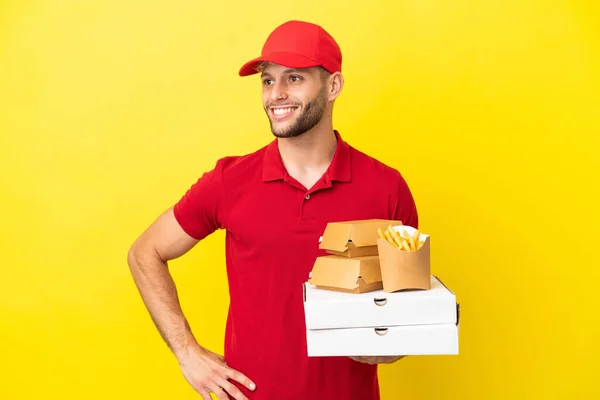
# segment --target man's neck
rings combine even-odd
[[[308,189],[323,175],[328,168],[335,153],[337,145],[337,138],[331,126],[325,127],[315,126],[313,129],[297,137],[281,139],[278,140],[278,146],[282,161],[289,174],[301,183]]]

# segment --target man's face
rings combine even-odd
[[[275,64],[271,64],[262,70],[262,96],[264,109],[270,121],[272,133],[278,138],[287,138],[299,136],[317,125],[323,116],[327,106],[326,85],[321,73],[318,68],[292,69]]]

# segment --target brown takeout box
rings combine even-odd
[[[430,236],[420,233],[420,240],[424,240],[424,244],[417,250],[413,251],[403,251],[391,245],[387,240],[379,239],[377,241],[380,261],[380,265],[384,291],[390,293],[402,290],[419,289],[428,290],[431,288],[430,275]],[[406,229],[411,236],[415,232],[415,228],[408,226],[397,226],[393,228],[401,233]]]
[[[402,224],[401,221],[378,219],[372,219],[368,220],[359,220],[328,223],[318,249],[324,249],[329,254],[347,257],[373,256],[378,254],[378,248],[377,241],[378,237],[377,229],[380,228],[385,231],[389,225],[393,226]]]
[[[362,293],[379,290],[383,289],[380,265],[379,256],[365,256],[352,258],[331,255],[325,256],[317,257],[308,282],[318,288],[322,289],[353,293]]]

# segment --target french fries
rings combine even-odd
[[[402,235],[398,232],[393,229],[389,224],[387,230],[383,231],[380,227],[376,230],[380,238],[389,242],[393,246],[398,249],[404,251],[415,251],[419,249],[423,246],[424,242],[419,240],[420,235],[420,231],[416,229],[412,236],[405,230]]]

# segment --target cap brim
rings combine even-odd
[[[256,68],[260,62],[270,62],[290,68],[307,68],[320,65],[319,63],[312,59],[297,54],[284,52],[277,52],[251,60],[244,64],[239,71],[239,76],[248,76],[258,73]]]

